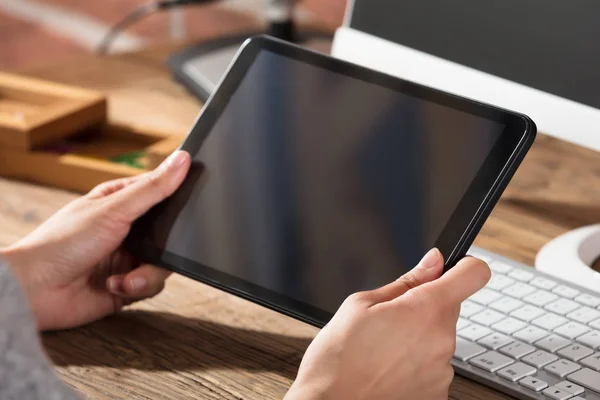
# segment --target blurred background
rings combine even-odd
[[[137,7],[148,2],[145,0],[0,0],[0,69],[7,71],[22,68],[34,67],[44,63],[52,63],[70,56],[94,52],[108,28]],[[177,10],[154,14],[132,26],[121,36],[115,50],[130,50],[175,40],[189,40],[208,34],[225,34],[263,27],[265,23],[264,0],[224,0],[213,4],[189,6]],[[296,19],[303,26],[332,32],[342,22],[346,0],[300,0],[298,5]]]

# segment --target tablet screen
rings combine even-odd
[[[409,95],[405,93],[262,49],[257,55],[214,120],[202,145],[192,154],[194,165],[182,188],[169,200],[151,213],[143,229],[152,246],[180,260],[186,259],[186,268],[209,268],[330,313],[334,312],[349,294],[389,283],[411,269],[436,242],[505,128],[502,123]]]

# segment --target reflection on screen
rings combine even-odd
[[[262,51],[217,121],[200,151],[193,155],[195,166],[184,186],[163,211],[162,220],[153,225],[155,239],[163,249],[333,313],[348,294],[391,282],[410,269],[435,242],[504,128],[494,122],[313,66],[300,63],[267,51]]]

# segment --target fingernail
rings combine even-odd
[[[145,279],[141,277],[136,277],[129,280],[129,284],[131,292],[132,293],[138,293],[140,292],[146,287],[147,283],[146,279]]]
[[[181,151],[177,151],[173,153],[164,161],[163,165],[165,169],[169,169],[173,168],[174,169],[181,167],[184,163],[186,159],[186,155],[185,152]]]
[[[423,269],[428,269],[432,268],[437,265],[438,262],[441,256],[440,252],[437,248],[433,248],[428,252],[426,254],[419,263],[417,267]]]
[[[123,278],[119,278],[113,277],[114,278],[110,278],[108,283],[110,292],[116,295],[122,295],[124,294],[123,285],[124,281]]]

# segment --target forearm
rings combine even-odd
[[[30,259],[32,252],[26,250],[28,249],[19,243],[7,248],[0,249],[0,261],[3,262],[13,280],[15,280],[26,303],[29,311],[33,314],[35,324],[39,332],[40,328],[40,319],[38,313],[40,304],[44,304],[44,298],[38,284],[34,281],[33,276],[30,272],[34,269],[43,271],[45,266],[36,264],[35,260]]]
[[[28,290],[35,291],[34,282],[32,282],[29,271],[32,269],[37,267],[38,260],[32,259],[31,251],[22,240],[8,247],[0,248],[0,261],[4,262],[4,263],[18,283],[25,295],[28,296]]]
[[[77,397],[57,379],[42,349],[37,330],[27,301],[15,277],[4,261],[0,257],[0,383],[0,399],[31,399],[70,400]]]

